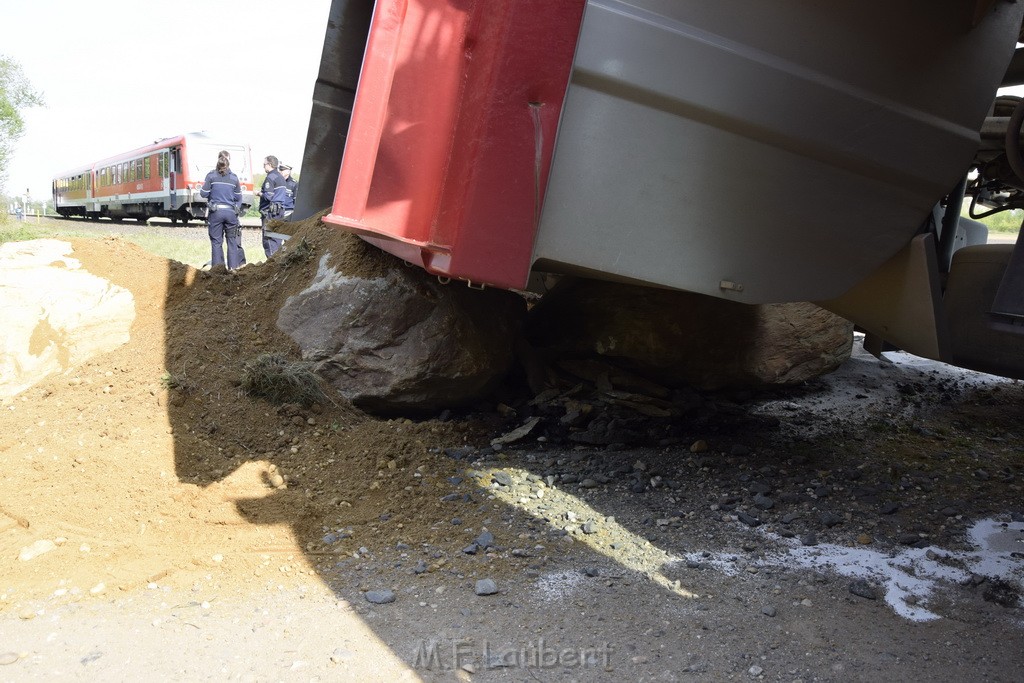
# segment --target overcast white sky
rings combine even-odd
[[[76,0],[21,0],[4,3],[0,28],[0,53],[19,62],[29,81],[44,95],[47,106],[23,112],[26,128],[7,170],[6,192],[12,196],[29,188],[34,199],[49,197],[51,177],[64,170],[175,135],[201,130],[250,145],[257,170],[262,157],[272,153],[299,170],[330,0],[246,0],[237,3],[214,0],[104,0],[95,3]]]

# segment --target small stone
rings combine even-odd
[[[774,607],[766,606],[761,611],[763,615],[770,617],[774,617],[777,615],[777,611]]]
[[[748,526],[752,527],[756,527],[762,524],[761,520],[756,517],[745,512],[741,511],[737,513],[738,520],[742,522]]]
[[[749,667],[748,672],[753,677],[760,676],[764,670],[761,666],[756,665]]]
[[[392,590],[386,589],[374,590],[368,591],[363,595],[367,601],[373,604],[386,604],[394,602],[396,598],[395,594]]]
[[[13,664],[18,661],[20,657],[17,653],[13,652],[8,652],[6,653],[0,653],[0,666],[8,665]]]
[[[898,536],[898,542],[903,545],[915,545],[920,539],[919,535],[914,533],[903,533]]]
[[[582,531],[586,534],[593,534],[597,532],[596,524],[592,521],[586,521],[582,526]]]
[[[41,539],[36,541],[31,545],[21,549],[18,558],[21,561],[29,561],[56,548],[56,544],[52,541],[48,539]]]
[[[860,597],[871,600],[876,600],[878,596],[875,588],[865,580],[861,579],[852,582],[849,587],[849,592]]]
[[[695,453],[700,453],[704,452],[708,450],[708,443],[704,440],[696,440],[690,447],[690,452]]]
[[[828,528],[831,528],[843,522],[844,521],[842,517],[836,514],[829,512],[821,514],[819,519],[822,525]]]
[[[350,660],[354,657],[353,653],[342,648],[336,648],[329,658],[334,663],[341,663]]]
[[[105,583],[101,582],[91,588],[89,592],[94,595],[98,595],[104,592],[106,588]]]
[[[493,534],[489,531],[483,531],[473,542],[481,548],[486,549],[494,546],[494,542],[495,540]]]
[[[803,546],[817,546],[818,542],[816,535],[812,533],[808,533],[800,536],[800,540]]]
[[[491,578],[478,580],[475,585],[475,594],[479,596],[483,596],[496,594],[498,591],[496,584]]]
[[[863,545],[870,545],[873,541],[873,537],[866,533],[862,533],[857,536],[857,543]]]
[[[504,487],[510,487],[514,484],[511,475],[503,471],[497,471],[492,474],[492,481]]]
[[[900,505],[895,502],[890,502],[881,506],[879,513],[885,515],[890,515],[896,513],[900,509]]]

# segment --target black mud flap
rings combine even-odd
[[[291,221],[302,220],[332,206],[354,100],[374,6],[373,0],[334,0],[330,9],[318,77],[314,89],[312,106],[301,168],[301,180]]]

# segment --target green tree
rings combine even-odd
[[[44,102],[42,94],[34,90],[30,83],[23,73],[20,64],[5,56],[0,56],[0,190],[4,187],[6,180],[6,168],[16,141],[23,135],[24,123],[21,113],[24,109],[36,106],[43,106]]]

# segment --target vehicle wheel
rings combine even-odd
[[[178,218],[175,216],[170,217],[170,218],[172,226],[176,226],[178,221]]]

